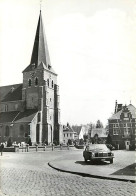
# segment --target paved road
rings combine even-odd
[[[99,177],[100,179],[100,176],[104,178],[113,179],[118,179],[126,181],[135,181],[135,175],[134,177],[135,170],[134,166],[135,160],[135,151],[117,150],[113,151],[114,153],[114,162],[115,163],[111,164],[108,162],[92,163],[91,164],[89,160],[87,163],[84,161],[83,154],[83,150],[76,150],[78,151],[73,151],[70,153],[63,155],[63,157],[50,162],[51,163],[49,163],[51,167],[58,169],[61,171],[66,171],[76,173],[76,172],[84,175],[85,176],[89,175],[92,176]],[[131,164],[131,168],[130,166]]]
[[[1,191],[0,196],[6,195],[9,196],[52,196],[83,196],[89,195],[96,196],[96,195],[103,196],[134,196],[136,191],[134,183],[126,182],[114,181],[98,179],[83,177],[76,175],[65,173],[59,172],[53,169],[48,166],[48,162],[62,157],[63,154],[66,154],[66,151],[55,151],[51,152],[50,151],[46,152],[40,152],[18,153],[4,153],[3,157],[0,157],[0,189]]]

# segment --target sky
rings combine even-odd
[[[95,123],[99,119],[105,126],[108,122],[108,118],[114,113],[115,103],[116,100],[124,105],[132,104],[136,107],[136,57],[136,0],[48,0],[42,0],[42,5],[41,7],[44,25],[49,51],[52,66],[58,75],[58,84],[60,88],[61,123],[65,125],[68,121],[71,125],[75,124],[80,125],[80,124]],[[40,8],[40,0],[0,0],[0,86],[22,83],[23,76],[22,71],[28,66],[30,62],[39,14]]]

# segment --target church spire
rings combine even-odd
[[[40,8],[40,13],[37,27],[34,43],[33,48],[30,64],[32,65],[34,64],[37,68],[38,66],[42,61],[44,63],[46,67],[51,66],[51,64],[49,54],[46,38],[44,32],[44,28],[42,18],[41,10]]]

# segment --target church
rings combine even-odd
[[[19,143],[26,142],[31,139],[32,144],[41,144],[43,143],[50,144],[54,142],[59,143],[63,142],[63,131],[62,127],[60,123],[60,104],[59,87],[57,84],[57,75],[52,66],[50,60],[46,37],[44,33],[44,29],[41,10],[40,9],[40,13],[36,33],[32,52],[30,64],[23,70],[23,83],[4,86],[0,87],[0,142],[8,142],[9,138],[13,142]]]

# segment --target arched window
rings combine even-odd
[[[38,122],[42,121],[41,120],[41,113],[38,113]]]
[[[22,125],[20,125],[19,136],[22,137],[24,136],[24,126]]]
[[[5,132],[5,136],[8,137],[9,135],[9,126],[6,126]]]
[[[30,78],[28,81],[28,86],[30,87],[32,84],[32,82]]]
[[[35,84],[37,87],[38,83],[38,78],[36,76],[35,80]]]
[[[54,87],[54,83],[52,79],[52,89]]]
[[[49,79],[47,79],[47,82],[49,88]]]

